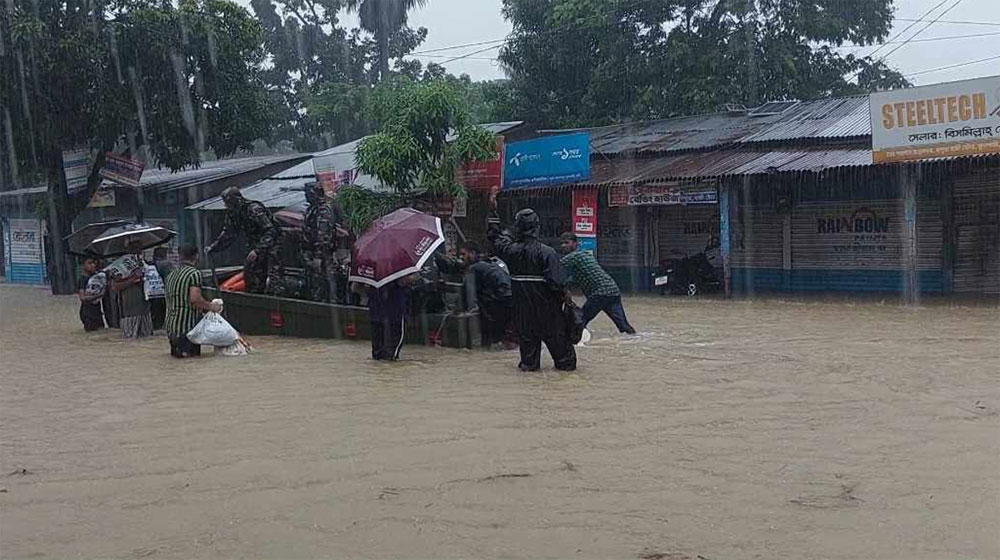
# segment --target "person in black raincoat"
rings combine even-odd
[[[251,249],[244,262],[244,275],[247,293],[267,293],[279,295],[284,291],[279,256],[279,251],[282,233],[281,228],[264,205],[259,202],[245,199],[237,187],[229,187],[221,194],[226,207],[225,225],[215,242],[205,249],[206,254],[227,248],[235,239],[238,233],[243,232]]]
[[[564,304],[568,298],[566,288],[568,280],[555,250],[541,243],[538,238],[540,221],[533,209],[523,209],[516,214],[514,233],[491,228],[489,235],[497,254],[507,265],[510,273],[514,308],[514,316],[520,343],[520,370],[525,371],[536,371],[540,368],[541,346],[544,342],[554,360],[556,369],[566,371],[576,370],[577,360],[574,347],[569,338],[567,317],[564,312]]]
[[[337,247],[336,227],[340,220],[336,208],[326,196],[325,190],[317,183],[307,183],[305,190],[308,207],[304,219],[301,250],[303,262],[306,270],[309,293],[312,301],[333,302],[338,303],[338,289],[333,285],[336,281],[335,270],[337,264],[335,254]]]

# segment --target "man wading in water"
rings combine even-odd
[[[539,242],[540,219],[532,209],[523,209],[516,214],[514,234],[508,231],[499,232],[495,227],[488,233],[497,254],[507,265],[510,273],[514,307],[514,315],[520,341],[520,361],[519,368],[523,371],[536,371],[540,368],[541,346],[544,342],[554,360],[556,369],[564,371],[576,370],[577,360],[574,347],[569,339],[567,319],[562,307],[567,298],[567,278],[555,250]]]
[[[96,258],[88,257],[83,260],[82,274],[77,281],[78,297],[81,303],[79,313],[80,318],[85,330],[89,332],[104,329],[105,325],[101,302],[105,292],[95,293],[88,293],[88,285],[91,279],[97,272],[98,264]]]
[[[201,273],[197,267],[199,252],[196,246],[182,246],[179,251],[181,266],[169,274],[166,284],[166,313],[165,324],[170,344],[170,354],[177,358],[182,358],[200,356],[200,345],[193,344],[187,337],[187,333],[196,326],[205,311],[221,312],[221,306],[207,301],[201,294]]]
[[[578,240],[575,234],[568,232],[561,235],[561,248],[565,254],[560,261],[571,277],[572,283],[579,286],[587,299],[582,309],[584,326],[588,325],[601,310],[612,320],[622,334],[636,334],[635,329],[629,324],[624,311],[620,289],[615,281],[600,265],[591,252],[578,250]]]

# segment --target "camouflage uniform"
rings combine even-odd
[[[334,206],[326,198],[322,188],[314,183],[306,186],[306,193],[309,206],[304,219],[301,250],[303,262],[305,266],[310,297],[313,301],[338,302],[338,291],[335,287],[337,263],[335,253],[337,247],[336,226],[339,221],[339,217]]]
[[[283,282],[279,254],[282,230],[271,214],[260,202],[247,200],[237,194],[239,202],[227,208],[224,228],[214,243],[208,248],[208,252],[225,249],[235,240],[237,233],[242,232],[256,257],[251,259],[249,254],[244,264],[244,272],[247,293],[265,293],[280,295],[283,291]]]

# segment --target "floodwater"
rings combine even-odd
[[[610,320],[598,318],[593,343],[580,350],[580,370],[567,376],[549,370],[526,376],[515,371],[516,355],[406,346],[399,364],[372,364],[367,343],[256,338],[256,356],[172,362],[165,339],[123,343],[109,333],[85,335],[78,325],[74,298],[54,298],[37,289],[2,285],[0,289],[0,554],[3,558],[68,557],[137,558],[467,558],[828,559],[1000,558],[1000,312],[995,308],[938,307],[906,309],[897,305],[628,299],[625,307],[643,336],[626,340],[611,334]]]

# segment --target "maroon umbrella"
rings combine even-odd
[[[373,222],[369,228],[357,241],[352,252],[351,273],[349,280],[366,284],[378,288],[411,274],[419,272],[436,249],[445,241],[440,219],[417,211],[411,208],[403,208]]]

